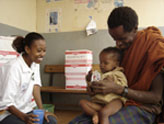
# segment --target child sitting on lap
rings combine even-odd
[[[120,110],[125,102],[126,102],[126,99],[123,97],[112,93],[108,94],[103,94],[105,95],[99,94],[94,94],[93,90],[92,92],[91,83],[92,71],[90,71],[87,76],[86,78],[88,85],[88,91],[91,96],[92,100],[91,101],[83,100],[80,101],[80,105],[86,114],[87,114],[93,117],[92,118],[93,124],[99,124],[97,123],[104,124],[109,124],[109,122],[108,117],[114,114]],[[105,81],[107,83],[116,83],[123,86],[127,87],[127,80],[124,74],[123,73],[123,68],[119,66],[121,59],[121,51],[118,49],[114,47],[109,47],[102,50],[99,56],[100,65],[101,73],[101,80]]]

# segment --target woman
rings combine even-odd
[[[40,92],[41,80],[40,78],[39,65],[43,59],[46,53],[46,43],[44,39],[40,34],[33,32],[28,34],[27,34],[25,38],[24,38],[20,36],[18,37],[14,40],[12,45],[15,50],[19,53],[20,53],[20,56],[15,59],[14,59],[3,65],[0,69],[0,85],[2,90],[0,92],[0,124],[33,124],[34,121],[38,121],[39,120],[34,118],[38,116],[33,114],[32,115],[33,108],[37,105],[39,109],[43,109]],[[47,124],[55,124],[56,122],[55,116],[53,113],[45,112],[45,118],[44,123]]]

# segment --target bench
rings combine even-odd
[[[65,93],[80,94],[87,94],[87,92],[83,90],[68,90],[64,88],[66,87],[61,87],[53,86],[54,76],[54,74],[63,74],[64,76],[64,65],[45,65],[44,71],[49,74],[49,86],[45,86],[41,87],[41,92],[50,93]],[[93,64],[92,66],[93,70],[100,70],[99,65],[97,64]],[[50,94],[50,101],[52,104],[52,97]],[[164,123],[157,123],[160,124],[164,124]]]
[[[41,92],[52,93],[65,93],[80,94],[87,94],[87,91],[83,90],[75,90],[65,89],[65,87],[61,87],[53,86],[54,76],[56,74],[63,74],[64,76],[64,65],[45,65],[44,72],[49,74],[49,86],[45,86],[41,87]],[[99,70],[99,65],[97,64],[93,64],[92,66],[93,70]],[[50,100],[52,103],[52,96],[50,93]]]

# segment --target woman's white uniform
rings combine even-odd
[[[32,64],[30,68],[25,62],[21,54],[20,56],[13,60],[5,64],[1,67],[0,68],[0,110],[7,110],[8,107],[13,105],[14,106],[19,110],[24,113],[27,113],[33,110],[33,109],[36,105],[35,101],[33,99],[33,94],[32,96],[34,84],[35,85],[37,85],[41,86],[40,71],[40,69],[39,64],[33,63]],[[0,114],[0,121],[1,121],[10,114],[8,111],[4,111],[4,112]]]

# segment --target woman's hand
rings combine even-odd
[[[35,117],[38,117],[38,115],[30,114],[24,114],[23,119],[21,120],[25,121],[26,124],[35,124],[34,121],[37,121],[35,122],[39,121],[39,119],[35,119]]]
[[[50,112],[45,112],[44,116],[45,120],[49,123],[48,115],[49,116],[50,115],[56,118],[57,120],[57,116],[54,114]]]
[[[37,115],[35,115],[31,113],[32,114],[26,114],[17,109],[16,107],[12,105],[13,106],[9,106],[8,109],[8,111],[14,115],[19,118],[27,124],[34,124],[34,121],[40,121],[37,119],[34,118],[39,116]]]
[[[91,88],[92,88],[94,93],[97,94],[101,94],[114,93],[120,95],[123,91],[123,87],[113,82],[113,80],[112,79],[108,80],[110,79],[106,80],[104,80],[96,81],[92,82]]]

